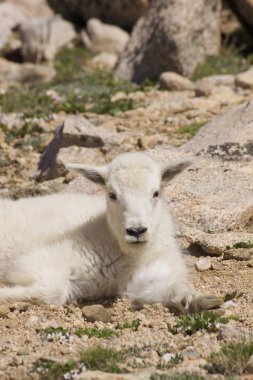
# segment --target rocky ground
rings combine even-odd
[[[241,374],[245,368],[251,352],[246,358],[229,359],[237,362],[237,370],[229,368],[213,369],[211,356],[213,351],[219,351],[227,342],[247,339],[253,324],[252,301],[253,290],[252,275],[252,249],[242,253],[225,257],[223,252],[213,257],[199,248],[204,241],[201,234],[197,236],[201,243],[196,250],[196,236],[185,255],[194,284],[198,290],[221,295],[230,294],[234,299],[226,303],[226,317],[236,315],[239,320],[232,320],[227,324],[216,322],[214,331],[201,330],[188,335],[182,330],[172,334],[171,329],[179,319],[178,315],[158,304],[135,310],[128,301],[118,299],[103,303],[105,309],[87,311],[87,305],[70,305],[63,307],[22,304],[2,305],[0,309],[1,350],[0,363],[1,379],[55,379],[59,378],[98,379],[171,379],[187,379],[220,378],[234,376],[248,378],[252,375]],[[34,103],[34,99],[25,100],[24,106],[30,115],[24,115],[20,106],[19,112],[7,112],[7,102],[11,89],[7,89],[1,100],[2,110],[0,115],[1,127],[1,174],[0,179],[2,196],[18,197],[29,194],[38,194],[78,187],[78,180],[64,170],[57,171],[54,179],[38,183],[33,179],[41,155],[47,145],[54,137],[56,128],[65,122],[65,135],[73,133],[73,122],[82,116],[93,132],[85,132],[89,138],[82,146],[67,144],[61,148],[60,156],[62,164],[71,160],[98,163],[107,162],[120,152],[155,148],[154,152],[166,151],[168,144],[179,147],[189,140],[201,126],[233,105],[240,104],[251,98],[253,90],[236,85],[235,76],[210,78],[208,83],[199,82],[189,91],[168,91],[149,85],[144,88],[118,89],[112,93],[105,112],[97,113],[91,111],[96,101],[95,97],[86,103],[84,109],[74,111],[71,102],[67,111],[62,108],[58,112],[59,104],[64,104],[66,93],[57,92],[53,82],[44,90],[56,109],[53,114],[43,115],[44,110]],[[196,97],[197,87],[208,87],[208,94]],[[187,244],[182,233],[179,243],[183,248],[189,248],[189,234]],[[103,140],[102,146],[94,147],[94,135]],[[195,320],[185,320],[185,326],[199,325]],[[18,86],[16,90],[21,98],[27,90]],[[168,200],[173,199],[173,188],[168,188]],[[238,163],[245,168],[251,164],[247,160]],[[72,119],[67,114],[78,113],[77,119]],[[113,359],[106,359],[103,365],[103,355],[111,355]],[[250,237],[251,229],[246,227],[244,231]],[[78,336],[74,331],[87,328]],[[121,372],[124,374],[106,374],[110,372]],[[11,104],[11,111],[15,110],[15,104]],[[115,351],[121,354],[115,358]],[[211,373],[221,373],[220,377]],[[201,265],[199,271],[195,264]],[[122,329],[116,329],[118,323]],[[131,109],[124,110],[125,105]],[[219,84],[225,81],[229,84]],[[87,359],[80,359],[80,355]]]
[[[209,314],[182,318],[178,314],[157,304],[137,309],[126,300],[119,299],[101,302],[100,306],[68,305],[64,307],[33,305],[23,303],[0,305],[0,378],[4,380],[17,379],[144,379],[156,380],[177,379],[195,379],[252,378],[253,368],[252,358],[253,298],[253,234],[252,107],[253,83],[252,57],[243,58],[232,51],[225,52],[198,68],[191,80],[173,75],[164,75],[159,83],[129,84],[114,78],[109,72],[99,69],[92,55],[81,46],[72,45],[59,52],[51,64],[23,64],[11,62],[4,57],[0,58],[0,195],[16,198],[59,191],[75,190],[94,193],[99,190],[66,170],[65,163],[80,162],[99,164],[110,161],[121,152],[141,150],[148,150],[158,159],[165,160],[189,156],[196,156],[193,166],[164,190],[170,204],[177,228],[178,243],[182,248],[194,286],[200,291],[226,296],[224,320]],[[36,14],[49,15],[46,6],[44,11],[36,9]]]

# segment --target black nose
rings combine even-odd
[[[128,235],[137,237],[142,234],[146,232],[147,230],[147,228],[145,227],[139,227],[135,228],[127,228],[126,231]]]

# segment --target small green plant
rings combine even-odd
[[[207,76],[222,74],[236,74],[249,68],[252,63],[252,56],[245,57],[240,53],[232,46],[228,47],[223,47],[219,55],[215,56],[211,56],[207,57],[205,62],[199,65],[192,76],[192,80],[197,80]]]
[[[127,319],[123,324],[120,324],[118,321],[115,327],[115,329],[121,330],[124,329],[129,328],[133,330],[133,331],[137,331],[141,323],[141,321],[140,319],[136,319],[131,322],[130,323]]]
[[[61,379],[64,374],[73,370],[76,368],[77,364],[75,361],[71,360],[68,361],[63,363],[43,358],[41,358],[34,363],[34,370],[40,374],[40,380],[54,380]]]
[[[241,248],[245,248],[248,249],[253,248],[253,243],[250,241],[246,241],[248,242],[239,242],[234,244],[233,247],[233,248],[237,249]]]
[[[157,369],[163,369],[161,370],[169,369],[179,364],[183,361],[183,356],[180,354],[175,354],[169,361],[163,364],[158,365]]]
[[[81,354],[81,363],[83,363],[87,369],[94,370],[98,370],[111,373],[120,373],[122,372],[118,365],[120,363],[124,360],[126,353],[121,351],[119,352],[113,349],[109,348],[98,347],[96,348],[89,349],[82,353]]]
[[[197,314],[192,314],[184,315],[178,318],[177,322],[175,323],[173,327],[168,326],[169,330],[174,334],[178,333],[182,333],[186,335],[191,335],[200,330],[205,330],[209,332],[213,332],[217,331],[220,323],[226,324],[232,319],[238,319],[234,316],[225,317],[221,317],[214,312],[208,311],[204,311]]]
[[[84,335],[88,336],[89,338],[93,337],[104,338],[108,338],[116,335],[118,334],[111,329],[107,328],[100,329],[95,327],[92,328],[88,327],[83,328],[79,328],[72,330],[68,330],[61,327],[56,328],[52,327],[51,327],[44,329],[44,334],[47,336],[48,340],[52,340],[56,336],[61,336],[69,338],[71,334],[75,335],[79,337],[83,336]]]
[[[205,378],[195,373],[181,372],[183,373],[173,374],[155,374],[151,375],[150,380],[205,380]]]
[[[115,101],[111,101],[109,97],[108,99],[105,95],[101,100],[97,102],[91,110],[95,113],[100,114],[109,114],[115,116],[117,113],[126,111],[131,110],[134,108],[132,99],[122,99]]]
[[[46,335],[53,334],[60,334],[64,336],[67,336],[65,335],[69,334],[69,331],[68,330],[63,328],[64,327],[59,327],[55,328],[53,327],[49,327],[45,329],[44,332]]]
[[[204,126],[207,122],[208,121],[204,121],[200,122],[195,122],[188,125],[182,126],[177,129],[177,132],[181,134],[188,134],[192,137],[197,133],[200,128]]]
[[[226,376],[238,375],[242,374],[243,371],[251,355],[253,355],[253,341],[249,342],[231,343],[224,345],[219,352],[212,353],[210,360],[211,364],[206,367],[209,373],[215,374],[216,373],[222,374]]]
[[[116,335],[118,334],[111,329],[107,328],[100,329],[95,327],[93,328],[86,327],[88,328],[79,328],[72,331],[72,333],[80,337],[84,335],[88,336],[89,338],[93,337],[104,338],[108,338]]]

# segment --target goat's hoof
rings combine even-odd
[[[196,296],[195,296],[190,305],[189,312],[194,313],[206,310],[213,311],[220,315],[224,314],[223,309],[219,307],[224,303],[224,298],[215,296],[210,294],[200,294]]]
[[[222,297],[218,297],[210,294],[200,294],[202,295],[198,295],[196,300],[197,302],[198,307],[202,310],[207,310],[214,309],[219,307],[224,303],[224,299]]]

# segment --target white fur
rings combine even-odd
[[[42,197],[23,199],[16,201],[0,199],[0,281],[9,286],[0,289],[0,301],[27,301],[42,303],[62,304],[80,299],[93,301],[106,297],[125,295],[140,303],[162,302],[165,306],[174,306],[183,311],[187,311],[196,293],[190,287],[182,257],[173,237],[173,228],[167,204],[161,195],[154,197],[154,193],[161,190],[161,178],[169,179],[180,172],[188,163],[178,163],[163,167],[143,153],[129,153],[120,156],[109,165],[97,168],[83,165],[71,165],[96,182],[104,182],[107,193],[107,197],[89,196],[77,193],[56,194]],[[138,237],[127,234],[126,228],[144,227],[148,229]],[[109,197],[112,193],[116,196],[116,200]]]

